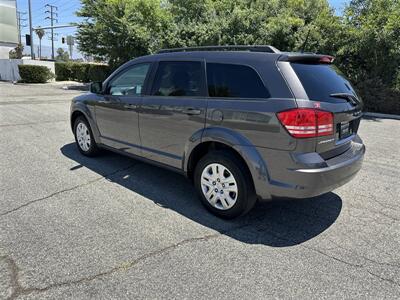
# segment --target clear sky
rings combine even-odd
[[[80,6],[80,0],[31,0],[32,8],[32,17],[33,27],[42,26],[50,26],[50,20],[44,18],[50,15],[45,11],[49,9],[44,6],[48,4],[56,6],[58,11],[58,25],[65,24],[72,22],[78,22],[79,20],[74,13]],[[75,34],[75,28],[65,28],[53,31],[57,34],[55,44],[55,49],[61,47],[67,50],[67,45],[61,43],[61,37]],[[49,56],[51,43],[50,38],[50,32],[48,29],[45,36],[42,40],[42,54]],[[335,9],[337,14],[340,14],[348,0],[327,0]],[[17,11],[28,13],[28,0],[17,0]],[[29,28],[27,26],[22,28],[22,36],[29,32]],[[21,17],[27,20],[21,23],[24,25],[28,25],[28,14],[26,14]],[[38,45],[38,40],[36,35],[34,34],[35,49]],[[76,49],[74,53],[77,53]]]

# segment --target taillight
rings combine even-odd
[[[292,136],[298,138],[302,138],[324,136],[333,134],[333,113],[315,109],[302,108],[298,108],[278,113],[277,115],[280,121],[285,127]]]
[[[334,60],[334,57],[332,56],[327,55],[320,57],[319,62],[322,64],[332,64]]]

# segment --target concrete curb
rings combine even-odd
[[[376,118],[391,119],[400,120],[400,115],[388,114],[377,113],[371,112],[364,112],[363,115],[365,117]]]

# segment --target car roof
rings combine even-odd
[[[136,58],[130,61],[128,65],[141,62],[150,62],[166,60],[189,60],[193,59],[198,60],[202,60],[219,62],[240,63],[244,63],[248,62],[252,64],[259,62],[274,62],[278,60],[292,62],[320,62],[326,59],[325,63],[332,63],[334,58],[332,56],[320,54],[312,53],[288,52],[279,52],[271,53],[267,52],[249,51],[242,50],[238,51],[226,50],[228,51],[182,51],[159,53]]]
[[[139,62],[149,62],[163,60],[180,59],[178,60],[195,59],[197,60],[202,59],[207,60],[222,59],[224,58],[233,61],[237,60],[239,62],[245,60],[251,60],[276,61],[281,55],[281,53],[272,53],[249,51],[181,51],[177,52],[158,53],[137,58],[131,61],[136,63]]]

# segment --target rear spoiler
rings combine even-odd
[[[306,63],[327,64],[332,64],[334,60],[334,57],[332,56],[320,54],[300,53],[286,53],[281,55],[278,59],[280,61],[295,62],[302,63],[300,62]]]

